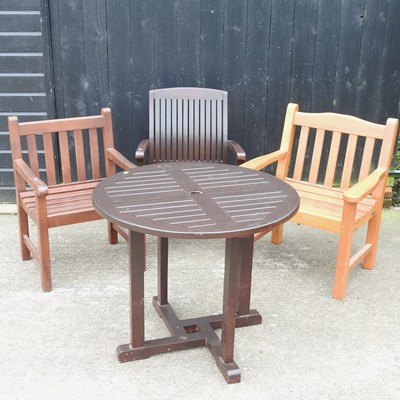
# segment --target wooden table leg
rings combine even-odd
[[[236,320],[236,310],[239,288],[239,283],[241,264],[241,244],[239,238],[226,238],[225,257],[225,271],[224,280],[223,303],[223,308],[221,340],[221,346],[220,351],[221,361],[218,366],[228,383],[235,383],[240,381],[240,370],[233,359],[234,351],[234,340]]]
[[[144,329],[144,280],[145,258],[145,235],[130,230],[129,235],[129,264],[130,286],[130,315],[131,347],[144,347],[144,338],[145,334]]]
[[[162,237],[158,237],[158,301],[160,305],[164,305],[168,303],[168,238]]]
[[[254,244],[254,235],[249,236],[240,238],[241,258],[240,286],[239,296],[237,310],[237,315],[245,315],[249,314],[250,310],[250,300],[251,290],[252,270],[253,254]]]

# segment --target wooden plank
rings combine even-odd
[[[56,176],[55,159],[53,143],[52,133],[43,133],[43,138],[45,157],[46,171],[47,177],[46,181],[48,185],[56,185]]]
[[[98,134],[97,129],[89,129],[89,135],[90,155],[91,163],[92,179],[98,179],[101,177],[100,164],[100,155],[98,139]]]
[[[57,78],[56,83],[56,87],[62,86],[62,99],[56,101],[56,111],[58,116],[67,117],[87,115],[87,103],[85,93],[85,88],[87,85],[87,77],[85,76],[84,55],[83,17],[82,12],[82,0],[77,0],[73,2],[68,2],[57,0],[58,11],[59,43],[53,43],[53,47],[61,47],[60,58],[60,64],[55,72]]]
[[[297,152],[295,160],[295,165],[293,175],[293,179],[297,180],[301,180],[302,178],[303,171],[306,151],[307,149],[309,134],[309,128],[305,126],[301,127],[300,135],[298,145]]]
[[[0,93],[0,110],[11,113],[16,112],[29,110],[31,112],[43,111],[44,113],[46,110],[46,98],[44,93],[26,93],[28,94],[20,93]]]
[[[40,0],[26,0],[20,1],[22,0],[0,0],[0,10],[7,11],[35,11],[40,10]]]
[[[131,54],[131,72],[130,76],[131,80],[130,88],[131,92],[131,109],[127,115],[132,115],[131,120],[133,124],[132,129],[125,129],[123,136],[126,143],[125,148],[129,148],[131,143],[139,143],[140,140],[148,138],[149,127],[148,112],[148,92],[155,87],[154,65],[155,61],[153,52],[154,38],[154,16],[153,11],[154,5],[152,0],[143,1],[139,0],[130,1],[130,44]],[[120,68],[120,63],[119,56],[117,56],[118,65],[115,67]],[[125,132],[131,132],[131,139]],[[129,158],[130,154],[124,154]],[[119,141],[124,140],[120,137]],[[122,3],[129,3],[125,1]]]
[[[72,181],[71,170],[69,147],[68,134],[66,131],[61,131],[63,132],[59,132],[59,146],[60,150],[61,168],[61,172],[62,182],[65,183],[69,183]]]
[[[27,144],[29,160],[29,165],[32,170],[36,176],[39,176],[39,170],[38,151],[38,147],[36,141],[36,136],[34,135],[28,135],[27,138]]]
[[[43,112],[17,112],[19,113],[14,113],[17,115],[20,122],[35,121],[43,120],[47,118],[47,113]],[[4,131],[8,130],[7,119],[7,115],[8,117],[9,113],[3,113],[3,115],[2,116],[0,111],[0,131]]]
[[[42,54],[38,52],[32,53],[21,53],[17,55],[16,53],[0,53],[0,73],[39,73],[43,72],[44,67]]]
[[[74,143],[75,153],[77,172],[77,176],[79,181],[85,181],[86,179],[86,169],[85,160],[84,145],[83,134],[82,130],[75,130],[74,133]]]
[[[27,32],[41,32],[40,18],[40,14],[38,9],[36,13],[30,12],[26,14],[19,12],[14,14],[10,11],[4,14],[0,12],[0,32],[18,32],[22,31]]]
[[[204,87],[211,88],[222,88],[223,70],[224,26],[224,16],[225,2],[212,0],[200,0],[200,46],[199,50],[200,58],[199,85]]]
[[[182,161],[183,155],[184,153],[187,158],[187,151],[183,152],[183,144],[185,140],[185,136],[183,126],[183,104],[184,100],[182,99],[177,99],[176,104],[176,108],[177,108],[176,112],[177,116],[176,126],[177,138],[177,153],[176,158],[178,161]]]
[[[382,75],[383,79],[381,83],[380,102],[381,106],[378,120],[383,123],[389,117],[398,117],[399,113],[398,108],[400,92],[400,76],[399,72],[400,58],[400,46],[398,46],[399,35],[400,6],[400,2],[396,0],[389,0],[386,20],[382,59]]]
[[[225,3],[224,32],[223,79],[223,87],[227,89],[228,93],[228,120],[229,138],[234,140],[239,143],[243,143],[244,135],[244,97],[245,81],[244,83],[245,69],[246,39],[246,2],[240,1],[230,1]]]
[[[25,75],[21,74],[22,75],[6,74],[0,77],[0,87],[1,92],[6,93],[13,92],[11,93],[30,92],[44,92],[45,88],[45,82],[44,77],[42,73],[32,74],[29,73]]]
[[[336,73],[334,93],[334,111],[336,112],[354,115],[358,83],[359,63],[361,42],[364,17],[364,6],[365,0],[354,0],[350,1],[343,1],[340,19],[340,27],[338,43]]]
[[[324,182],[324,186],[331,187],[334,182],[339,152],[342,134],[340,132],[334,131],[332,134],[331,142],[329,150],[329,154]]]
[[[35,52],[42,51],[43,47],[42,42],[42,38],[40,33],[21,35],[18,31],[17,35],[13,33],[5,32],[0,32],[0,49],[5,52]]]
[[[131,50],[133,35],[140,43],[143,39],[139,32],[131,33],[131,15],[139,6],[137,1],[134,2],[113,0],[106,2],[107,30],[108,68],[109,92],[110,106],[113,112],[114,132],[114,141],[115,147],[121,151],[124,155],[131,158],[134,150],[132,147],[137,145],[140,140],[135,141],[131,136],[142,135],[148,136],[148,129],[144,132],[134,132],[132,115],[133,109],[133,104],[132,100],[133,96],[132,83],[133,78],[131,61],[132,57]],[[143,98],[143,107],[148,108],[148,104]],[[134,4],[131,10],[130,3]],[[141,117],[147,119],[147,115]],[[147,63],[146,67],[150,67]],[[128,155],[128,148],[130,152]]]
[[[332,0],[330,1],[323,1],[319,2],[318,13],[316,42],[314,64],[312,99],[312,110],[317,112],[322,111],[333,111],[336,68],[338,39],[338,34],[340,23],[341,8],[342,0]]]
[[[370,172],[372,158],[375,145],[375,139],[371,138],[367,138],[365,142],[362,160],[360,170],[359,176],[359,180],[361,180],[368,176]]]
[[[312,155],[311,167],[310,168],[309,182],[312,183],[317,183],[319,172],[321,160],[322,150],[325,137],[325,131],[321,129],[317,129]]]
[[[265,147],[268,152],[276,150],[279,148],[286,108],[289,101],[290,83],[290,68],[293,30],[294,2],[288,1],[283,2],[277,1],[272,2],[269,58],[267,104],[266,118],[267,134],[265,138]]]
[[[342,189],[347,189],[350,185],[353,169],[354,160],[358,137],[354,135],[350,135],[348,140],[347,147],[343,169],[342,177],[340,187]]]
[[[311,111],[311,106],[313,82],[313,76],[316,38],[317,34],[317,20],[318,0],[297,0],[295,3],[295,8],[293,32],[293,44],[291,64],[290,83],[290,100],[300,105],[302,111]]]
[[[172,1],[170,0],[154,0],[154,64],[155,86],[159,88],[163,87],[186,86],[198,86],[199,70],[199,47],[200,25],[200,3],[187,0]],[[174,48],[174,52],[169,50]]]
[[[106,13],[106,7],[105,0],[99,0],[95,1],[82,1],[83,34],[84,40],[84,84],[81,85],[86,98],[86,109],[88,115],[98,114],[101,107],[108,106],[110,100],[109,96],[108,65],[108,57],[106,37],[107,36]]]
[[[245,98],[244,125],[244,132],[242,144],[246,152],[247,158],[249,159],[267,152],[265,145],[267,136],[266,117],[266,110],[268,79],[268,60],[270,27],[271,7],[271,2],[261,2],[253,0],[248,0],[246,49],[245,58],[246,62],[245,67],[246,75]]]
[[[382,64],[384,47],[385,25],[387,19],[388,1],[386,0],[377,1],[373,0],[365,0],[365,11],[363,21],[363,32],[361,46],[356,104],[356,114],[369,120],[378,122],[381,106],[381,87],[383,79],[382,72]]]

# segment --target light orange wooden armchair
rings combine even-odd
[[[276,176],[292,185],[298,192],[301,199],[299,212],[291,221],[340,234],[333,290],[333,297],[342,300],[345,296],[349,272],[362,262],[363,268],[372,269],[375,263],[380,222],[386,181],[395,143],[399,123],[397,119],[389,118],[385,125],[376,124],[352,116],[334,113],[306,113],[298,111],[298,104],[288,104],[280,150],[245,162],[242,166],[259,170],[277,161]],[[355,255],[351,256],[352,250],[353,232],[368,222],[366,243]],[[272,233],[272,243],[279,244],[282,240],[282,226],[278,226]],[[358,151],[362,153],[361,163],[355,155]],[[264,235],[260,234],[256,239]]]
[[[117,165],[123,169],[130,169],[136,166],[114,149],[111,110],[103,107],[100,115],[94,116],[19,123],[17,117],[13,116],[8,118],[14,173],[19,221],[21,251],[23,260],[27,260],[32,256],[37,260],[40,266],[42,290],[46,292],[52,290],[51,270],[48,228],[96,220],[101,218],[94,209],[92,203],[92,191],[102,177],[115,174]],[[109,224],[109,243],[116,243],[118,239],[118,232],[125,237],[125,233],[117,226]],[[38,246],[34,245],[30,237],[28,221],[29,218],[37,227]]]

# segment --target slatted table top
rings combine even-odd
[[[133,231],[165,237],[186,238],[220,238],[245,236],[269,229],[289,219],[296,213],[299,206],[299,196],[291,186],[269,174],[231,165],[195,162],[174,162],[176,163],[155,164],[137,168],[129,172],[121,172],[104,180],[98,184],[93,193],[93,203],[96,210],[108,220]]]

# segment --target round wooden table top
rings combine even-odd
[[[164,237],[187,238],[221,238],[246,236],[265,230],[270,230],[275,226],[288,220],[297,212],[299,205],[299,197],[296,191],[288,184],[266,173],[230,165],[198,162],[176,162],[149,165],[118,173],[105,179],[97,185],[93,193],[93,204],[98,213],[109,221],[133,231]]]

